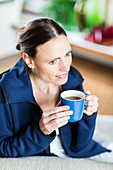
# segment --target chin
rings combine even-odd
[[[68,78],[64,78],[66,79],[57,80],[56,84],[57,83],[59,85],[63,85],[67,82]]]

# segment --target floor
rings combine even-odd
[[[13,55],[3,59],[0,59],[0,73],[4,72],[6,70],[11,69],[9,68],[13,67],[20,57],[20,56],[18,53],[17,55]]]
[[[102,65],[86,60],[76,56],[73,56],[73,61],[72,65],[80,71],[85,80],[84,83],[84,87],[85,91],[88,90],[90,90],[92,94],[94,94],[98,96],[99,100],[99,114],[109,115],[113,115],[113,68],[112,68]],[[3,59],[0,60],[0,73],[12,67],[16,63],[19,58],[19,55],[16,55]]]

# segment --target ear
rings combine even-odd
[[[30,58],[27,53],[22,53],[22,57],[24,61],[29,68],[34,68],[34,64],[33,59]]]

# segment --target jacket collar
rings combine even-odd
[[[32,87],[28,72],[25,65],[24,64],[21,58],[14,67],[8,72],[4,74],[3,75],[1,80],[0,81],[0,85],[3,91],[6,101],[6,103],[14,103],[25,102],[29,102],[36,103],[34,98],[33,95]],[[72,67],[71,68],[69,74],[67,83],[62,86],[62,90],[64,91],[65,90],[71,89],[74,87],[72,86],[76,86],[84,81],[81,75],[77,70]]]
[[[1,81],[0,80],[0,85],[3,90],[4,95],[6,100],[6,103],[15,103],[28,101],[35,102],[33,95],[31,82],[30,81],[29,75],[27,69],[22,60],[21,58],[14,67],[8,72],[3,75]]]
[[[62,86],[63,91],[67,90],[72,89],[82,83],[84,80],[82,76],[76,69],[71,66],[68,77],[68,81]]]

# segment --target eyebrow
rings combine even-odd
[[[49,61],[61,58],[59,57],[54,57],[56,58],[52,58],[47,61]],[[72,53],[72,49],[68,51],[65,55],[65,57],[68,53]]]

